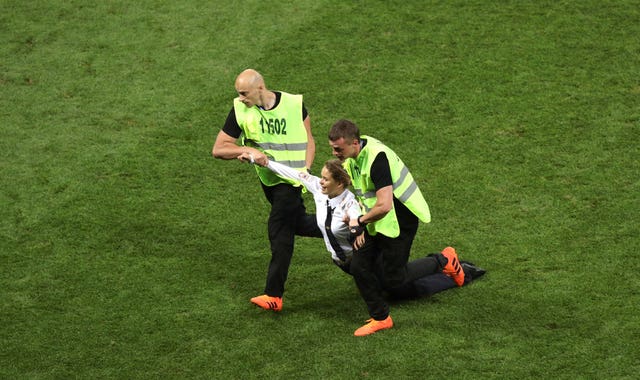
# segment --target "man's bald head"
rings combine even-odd
[[[246,69],[239,74],[236,79],[235,84],[237,90],[240,87],[244,89],[251,89],[256,88],[261,86],[264,87],[264,79],[260,73],[253,69]]]
[[[235,83],[235,89],[239,96],[240,101],[250,108],[256,105],[264,107],[269,93],[266,88],[262,75],[254,69],[246,69],[237,76]]]

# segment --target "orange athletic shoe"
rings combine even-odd
[[[366,321],[367,323],[358,329],[354,332],[354,336],[364,336],[372,334],[380,330],[387,329],[393,327],[393,321],[389,315],[387,318],[381,321],[376,320],[372,318]]]
[[[273,297],[266,295],[263,295],[251,298],[251,302],[260,307],[267,310],[281,311],[283,302],[281,297]]]
[[[453,279],[459,287],[464,285],[465,274],[459,262],[458,257],[454,248],[452,247],[447,247],[442,251],[442,255],[446,257],[448,261],[443,269],[443,273]]]

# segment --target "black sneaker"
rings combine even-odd
[[[462,260],[460,260],[460,263],[465,274],[465,277],[468,277],[470,281],[476,280],[482,276],[487,272],[483,269],[470,262]]]

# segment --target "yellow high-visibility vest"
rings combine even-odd
[[[242,145],[254,147],[265,153],[270,159],[303,172],[306,166],[306,153],[308,141],[308,136],[302,118],[302,109],[303,99],[302,95],[295,95],[281,92],[280,102],[276,107],[270,110],[264,110],[256,106],[248,108],[238,98],[234,99],[234,109],[237,122],[243,132],[241,140]],[[300,187],[300,182],[278,176],[273,171],[255,164],[256,172],[262,183],[268,186],[272,186],[281,183],[289,183]]]
[[[428,205],[409,170],[395,152],[376,139],[363,134],[362,139],[366,139],[367,143],[355,159],[351,158],[346,159],[343,165],[351,178],[355,194],[364,207],[367,213],[375,204],[377,199],[375,186],[371,179],[371,166],[379,153],[384,152],[389,162],[393,186],[394,197],[401,201],[406,207],[424,223],[429,223],[431,219]],[[400,230],[395,210],[393,208],[384,218],[371,223],[367,224],[367,231],[372,235],[379,233],[392,238],[399,237]]]

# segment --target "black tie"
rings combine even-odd
[[[341,247],[338,243],[336,239],[331,230],[332,214],[333,210],[329,204],[329,200],[327,200],[327,213],[325,221],[325,227],[329,241],[336,254],[342,261],[346,261],[346,257]]]

